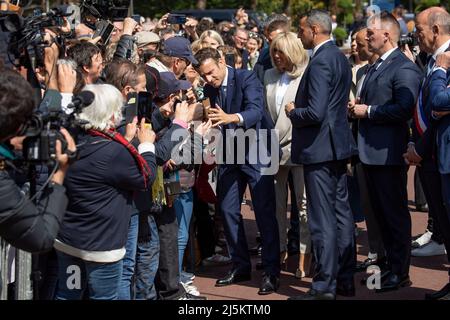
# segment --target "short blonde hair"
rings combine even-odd
[[[308,57],[307,53],[303,47],[302,43],[295,33],[289,32],[287,33],[282,33],[278,34],[271,44],[270,48],[270,52],[272,63],[275,67],[275,63],[273,61],[274,51],[277,50],[281,52],[285,55],[289,62],[293,64],[293,71],[287,72],[291,77],[296,78],[302,74],[306,67],[308,61]]]
[[[122,121],[122,108],[124,104],[123,98],[121,92],[113,86],[108,84],[89,84],[84,87],[82,91],[90,91],[95,94],[95,99],[89,106],[85,107],[78,117],[82,120],[88,121],[88,123],[81,126],[86,130],[91,129],[106,131],[109,129],[114,128]]]
[[[219,46],[223,46],[224,44],[224,42],[220,34],[217,32],[213,30],[205,30],[201,35],[199,39],[203,47],[203,43],[206,37],[208,37],[212,38],[219,43]]]

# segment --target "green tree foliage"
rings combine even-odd
[[[439,5],[441,1],[437,0],[417,0],[415,1],[416,7],[415,11],[416,13],[426,9],[433,6],[437,6]]]

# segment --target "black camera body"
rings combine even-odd
[[[77,115],[81,112],[83,108],[92,103],[95,97],[93,93],[89,91],[83,91],[72,99],[72,103],[67,108],[73,112],[67,113],[59,106],[51,106],[48,110],[43,112],[38,111],[33,114],[31,118],[23,127],[21,131],[17,135],[26,137],[23,143],[23,149],[22,154],[24,163],[39,164],[46,164],[50,166],[54,166],[56,162],[56,141],[60,139],[62,146],[62,152],[67,153],[71,160],[75,160],[76,155],[66,151],[67,143],[60,131],[62,127],[72,131],[72,134],[84,122],[78,119]]]
[[[399,41],[398,40],[398,45],[399,47],[403,47],[406,45],[407,45],[411,48],[419,45],[418,40],[418,39],[415,33],[409,33],[405,35],[401,35]]]
[[[130,0],[83,0],[80,5],[82,17],[88,14],[100,19],[108,19],[112,21],[122,21],[128,16],[128,12],[130,4]]]
[[[39,10],[35,10],[33,14],[25,18],[15,15],[9,15],[4,18],[3,26],[11,35],[8,47],[8,53],[18,59],[20,64],[34,71],[38,67],[44,67],[44,48],[50,45],[44,41],[44,29],[54,27],[61,27],[65,23],[63,18],[67,16],[67,13],[63,12],[61,8],[55,8],[44,14]],[[61,55],[65,52],[65,38],[61,35],[57,35],[55,41],[59,47]]]

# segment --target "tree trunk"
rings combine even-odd
[[[206,8],[206,6],[207,0],[197,0],[196,8],[201,10],[205,10]]]
[[[337,15],[338,11],[338,1],[336,0],[330,0],[329,3],[329,7],[330,15]]]
[[[354,12],[362,12],[362,1],[360,0],[355,0],[355,7]]]
[[[285,14],[290,15],[291,11],[290,2],[290,0],[283,0],[283,7],[282,9]]]
[[[252,10],[256,10],[257,9],[258,1],[259,0],[251,0],[251,4],[250,6]]]

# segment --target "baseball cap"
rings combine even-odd
[[[156,33],[148,31],[142,31],[137,33],[136,34],[136,45],[139,47],[144,46],[151,43],[156,43],[160,42],[160,38]]]
[[[192,53],[191,46],[190,42],[185,37],[176,36],[168,39],[164,41],[164,45],[163,54],[174,57],[183,58],[187,59],[190,63],[194,65],[198,64],[197,60],[194,57]]]
[[[181,90],[186,90],[191,89],[192,85],[189,81],[176,79],[175,75],[171,72],[160,72],[160,78],[158,94],[158,98],[164,99],[170,96],[170,94],[177,93]]]

